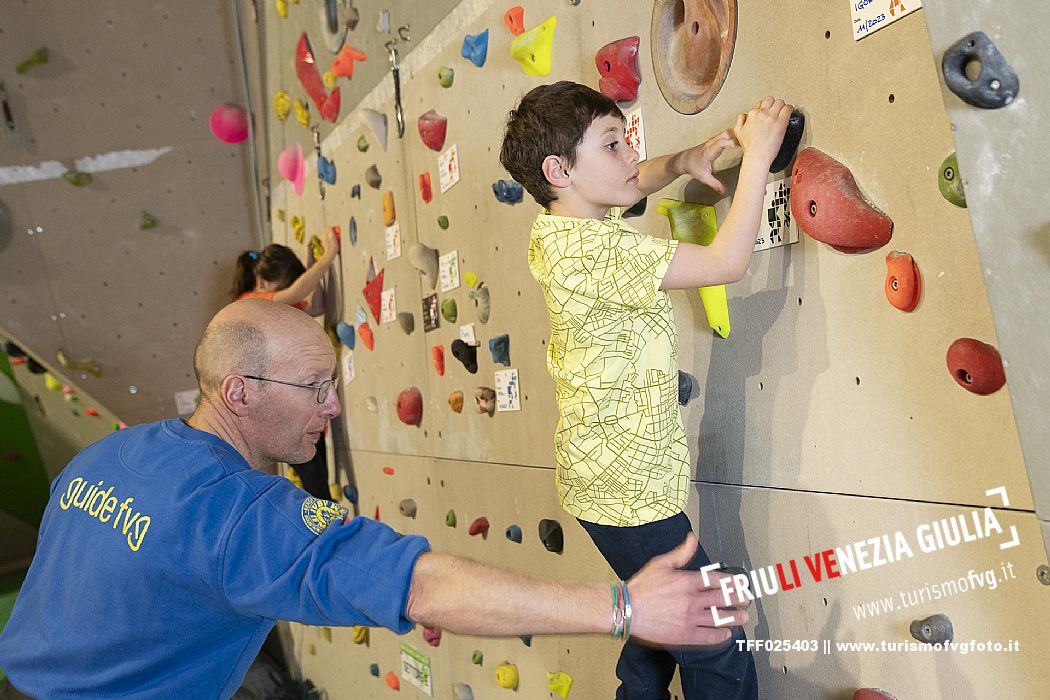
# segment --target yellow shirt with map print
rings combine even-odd
[[[677,337],[668,294],[659,288],[678,243],[641,234],[621,220],[622,208],[614,208],[601,220],[556,216],[543,211],[533,224],[529,249],[530,270],[543,289],[552,325],[547,364],[555,383],[559,418],[555,439],[558,495],[565,510],[583,521],[623,527],[655,522],[684,511],[691,469],[686,439],[677,400]]]

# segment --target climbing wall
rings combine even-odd
[[[613,40],[639,35],[637,100],[620,104],[626,112],[640,108],[649,155],[681,150],[726,127],[766,93],[798,104],[807,118],[801,149],[815,148],[846,166],[865,197],[893,220],[892,241],[875,251],[845,254],[821,242],[816,212],[833,211],[841,190],[807,192],[799,242],[758,252],[744,281],[728,287],[729,338],[713,334],[695,291],[671,293],[680,340],[679,365],[697,384],[683,411],[695,471],[689,512],[712,558],[756,572],[749,585],[766,593],[755,604],[749,637],[798,641],[756,651],[763,697],[847,697],[855,688],[880,686],[898,696],[1031,694],[1045,679],[1046,640],[1034,631],[1047,622],[1047,570],[1007,385],[985,396],[965,389],[988,374],[967,363],[948,371],[947,350],[960,337],[996,346],[996,330],[968,211],[941,196],[937,179],[955,146],[941,95],[939,67],[921,9],[855,40],[849,3],[740,4],[736,18],[736,40],[725,82],[703,112],[686,116],[671,108],[658,85],[651,31],[654,11],[676,15],[674,3],[568,3],[548,0],[524,4],[525,30],[556,16],[550,75],[527,75],[509,53],[514,37],[502,19],[510,4],[468,1],[456,5],[401,59],[401,103],[407,130],[397,136],[393,84],[389,75],[345,111],[319,147],[339,172],[319,199],[315,159],[307,157],[304,195],[278,184],[271,204],[275,235],[305,255],[308,240],[326,226],[341,227],[341,267],[329,278],[330,326],[342,322],[341,377],[344,416],[336,427],[350,447],[337,480],[352,484],[358,512],[430,538],[434,547],[535,574],[602,580],[612,575],[582,531],[555,502],[552,439],[556,413],[545,358],[549,326],[541,293],[528,272],[525,250],[536,204],[498,202],[492,184],[508,177],[497,161],[505,115],[528,88],[565,78],[598,86],[595,52]],[[416,697],[402,658],[428,656],[434,697],[455,697],[456,683],[470,685],[476,698],[499,695],[497,667],[506,661],[517,665],[520,697],[549,697],[546,672],[573,676],[573,697],[611,697],[616,646],[597,638],[482,639],[446,634],[434,648],[419,629],[401,639],[379,629],[357,645],[352,632],[294,627],[302,671],[334,697],[388,697],[387,675]],[[950,619],[955,642],[1019,643],[1020,651],[933,654],[913,651],[838,649],[836,643],[894,644],[947,638],[939,621],[911,624],[941,613]],[[720,223],[729,205],[684,178],[654,196],[633,226],[659,237],[671,233],[656,205],[661,197],[711,204]],[[893,307],[887,296],[887,252],[910,253],[921,276],[921,297],[911,312]],[[305,97],[287,66],[296,37],[277,28],[284,78],[266,89]],[[383,44],[371,5],[348,39],[356,46]],[[558,520],[564,528],[564,550],[548,552],[538,530],[542,519]],[[487,57],[480,68],[461,54],[462,43],[488,29]],[[420,133],[419,118],[433,109],[448,121],[444,137]],[[476,373],[452,354],[454,341],[476,340]],[[309,154],[313,134],[285,124],[281,150],[297,140]],[[453,145],[460,181],[441,191]],[[842,575],[813,563],[830,550]],[[388,191],[395,204],[396,238],[382,200]],[[506,335],[509,354],[491,353],[490,342]],[[490,523],[487,535],[469,533],[481,516]],[[292,217],[305,217],[302,240],[296,238]],[[521,527],[521,544],[506,537],[511,525]],[[489,415],[489,389],[500,407]],[[790,172],[769,177],[776,188]],[[723,174],[732,190],[735,170]]]

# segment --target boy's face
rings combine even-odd
[[[610,115],[596,118],[588,128],[576,149],[576,162],[569,170],[574,192],[583,201],[604,209],[615,206],[630,207],[643,197],[638,185],[638,153],[625,141],[623,123],[619,117]]]

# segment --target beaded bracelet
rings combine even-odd
[[[610,584],[613,607],[611,636],[615,639],[622,639],[626,642],[630,635],[630,626],[632,611],[626,582],[620,581]]]

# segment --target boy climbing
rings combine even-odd
[[[555,439],[558,496],[565,510],[577,518],[620,579],[627,579],[654,557],[674,549],[692,531],[685,510],[691,473],[689,453],[677,401],[677,337],[667,290],[726,284],[740,280],[749,266],[762,211],[768,170],[780,147],[793,107],[769,96],[737,120],[735,126],[690,149],[638,163],[638,155],[624,139],[624,115],[612,100],[586,86],[564,81],[532,89],[508,116],[500,162],[544,209],[533,224],[529,249],[530,269],[544,291],[551,322],[548,367],[555,381],[559,418]],[[627,641],[617,664],[618,699],[665,698],[677,664],[686,700],[758,697],[753,658],[733,643],[703,648],[654,648]],[[622,211],[686,173],[724,195],[727,189],[712,173],[712,164],[725,148],[738,145],[744,150],[734,199],[713,243],[706,247],[643,235],[621,220]],[[701,546],[687,568],[696,570],[710,562]],[[738,628],[731,638],[744,638]]]

